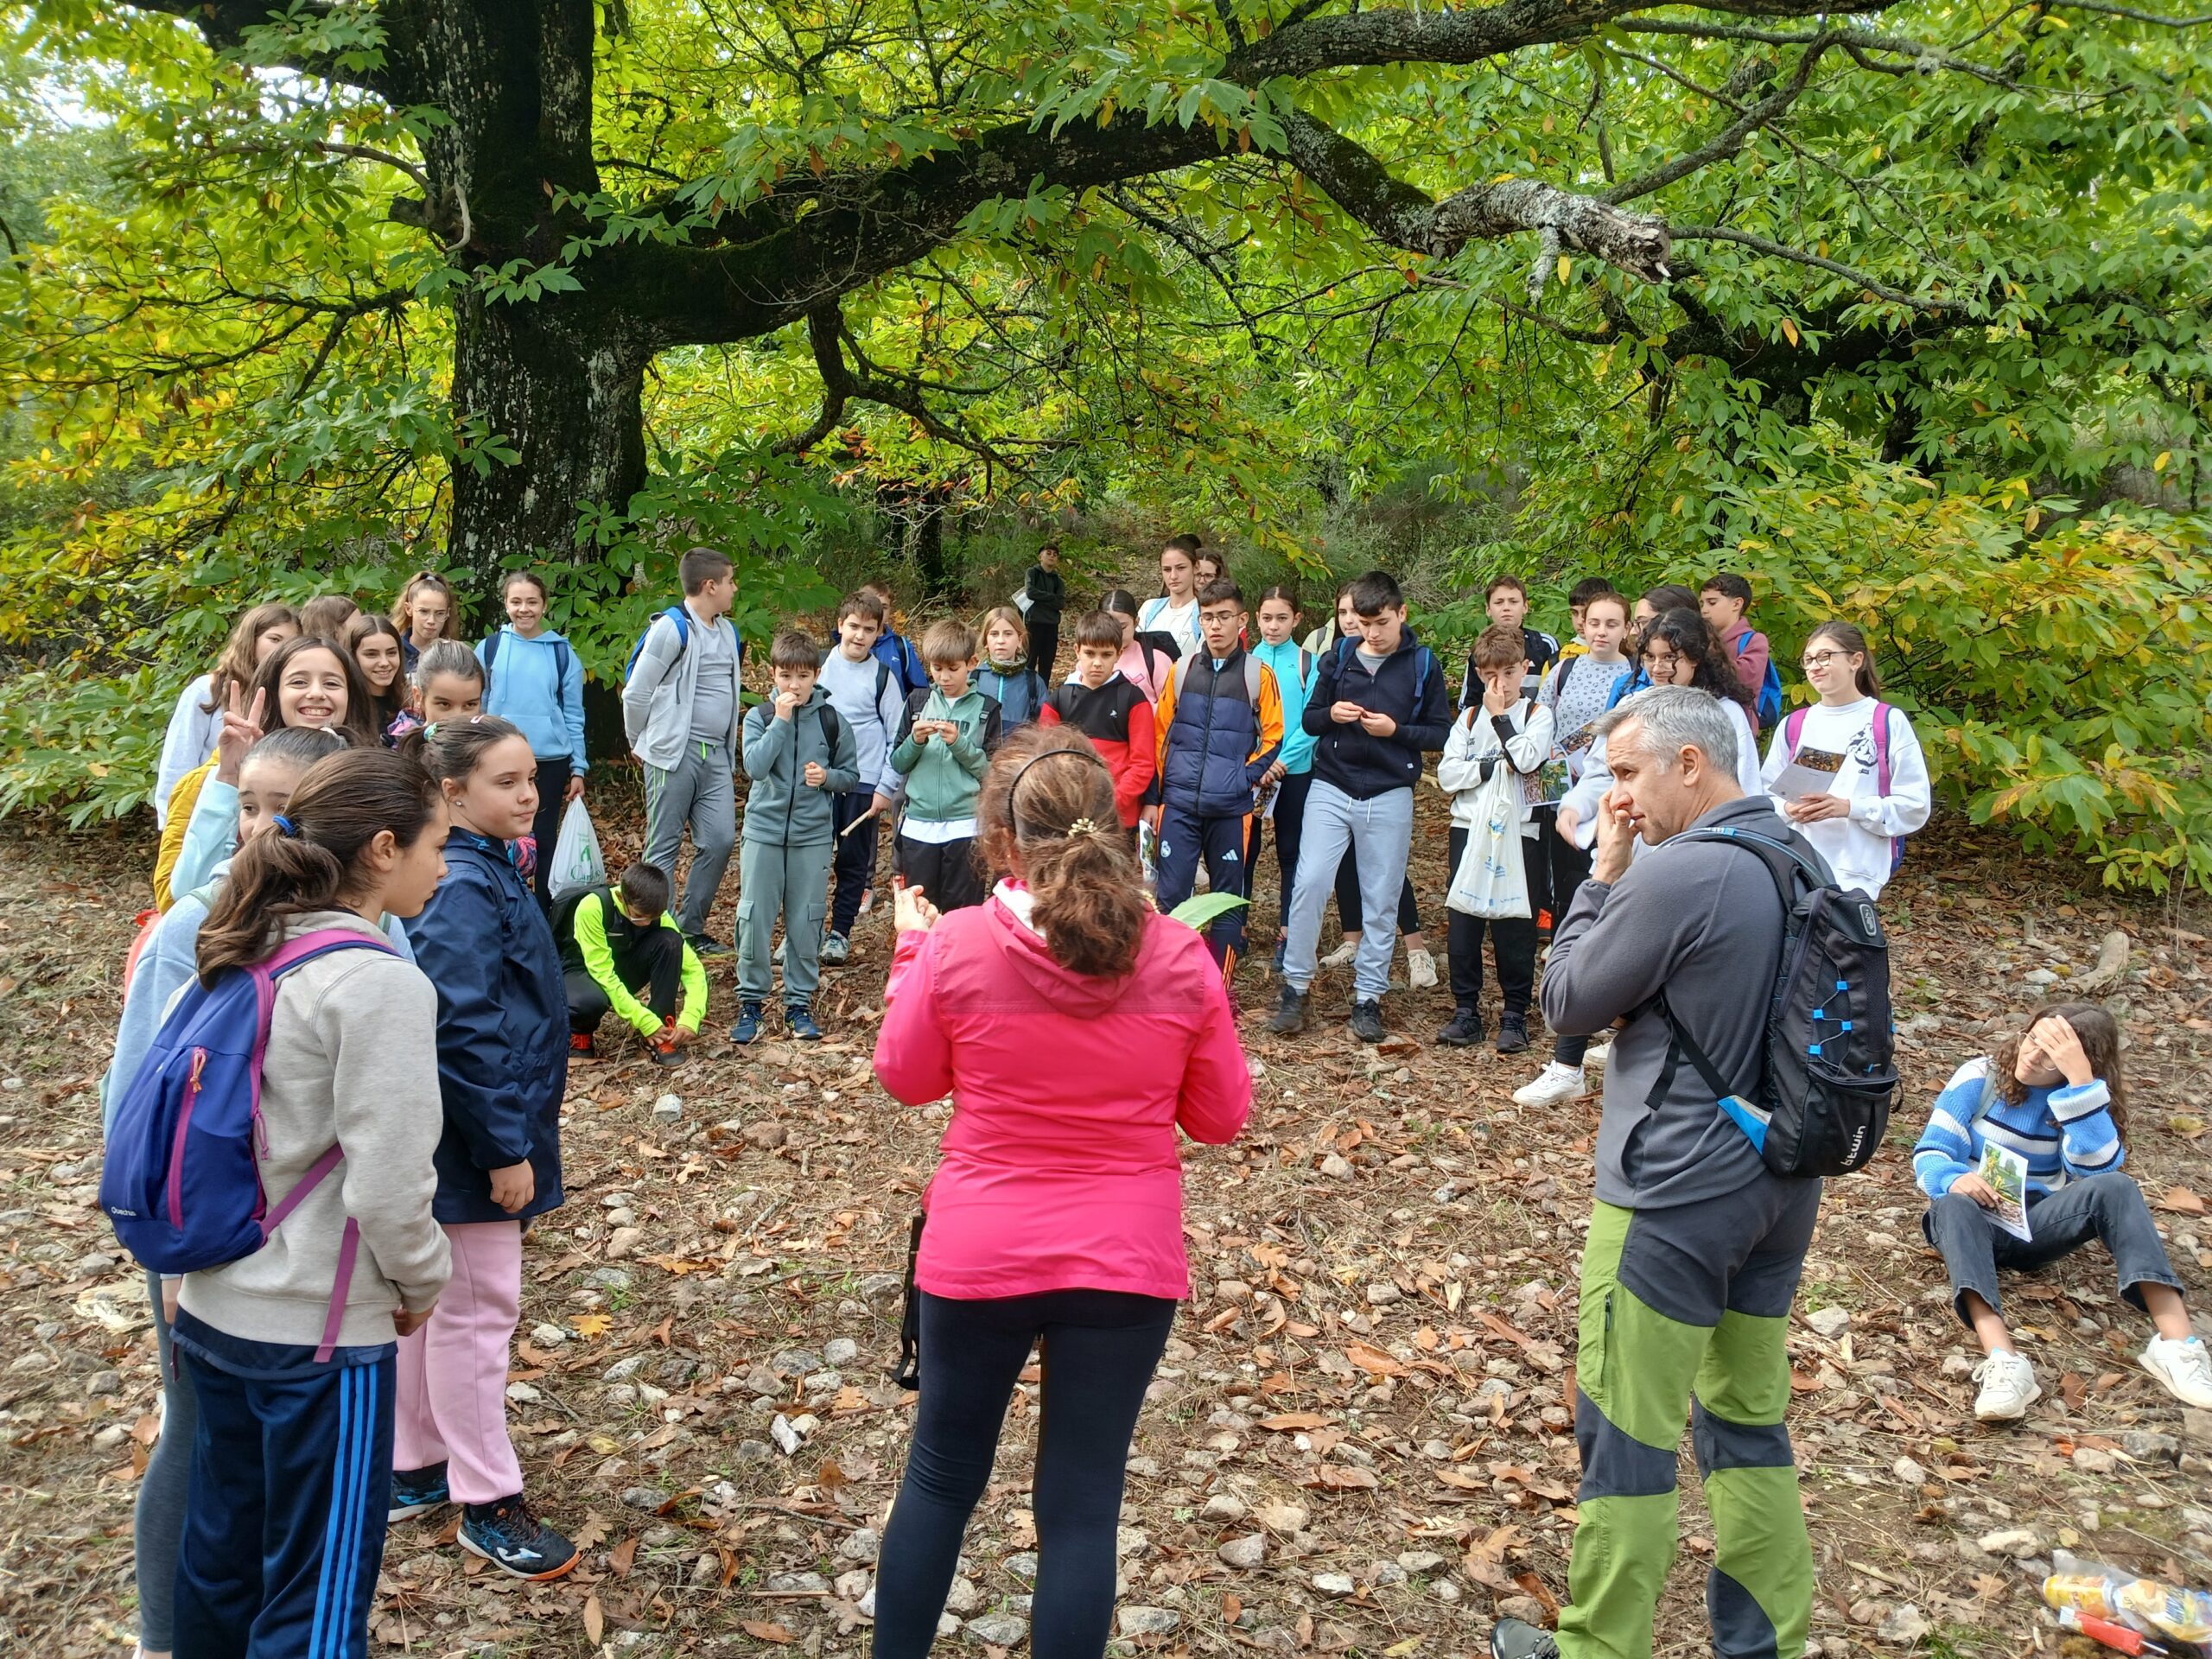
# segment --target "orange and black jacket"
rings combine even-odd
[[[1157,799],[1201,817],[1243,816],[1251,811],[1261,780],[1281,752],[1284,729],[1281,696],[1272,671],[1259,664],[1255,696],[1246,653],[1241,647],[1221,663],[1204,655],[1176,665],[1160,696],[1154,717],[1160,740]]]

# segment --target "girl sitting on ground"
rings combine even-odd
[[[2044,1004],[1991,1057],[1961,1065],[1936,1102],[1913,1155],[1916,1179],[1932,1201],[1923,1230],[1944,1256],[1958,1315],[1974,1332],[1987,1357],[1974,1374],[1982,1384],[1974,1409],[1981,1421],[2017,1421],[2042,1394],[2031,1365],[2018,1352],[2000,1311],[1997,1269],[2046,1266],[2095,1236],[2113,1255],[2123,1299],[2149,1314],[2157,1330],[2141,1356],[2145,1370],[2188,1405],[2212,1408],[2212,1354],[2194,1333],[2180,1288],[2139,1185],[2125,1173],[2126,1115],[2117,1023],[2095,1003]],[[2025,1241],[1998,1224],[2000,1194],[1980,1173],[1985,1147],[1993,1143],[2025,1159]]]

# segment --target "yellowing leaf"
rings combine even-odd
[[[587,1596],[582,1614],[582,1624],[588,1641],[595,1646],[602,1640],[605,1626],[604,1612],[601,1602],[594,1593]]]
[[[1793,321],[1786,317],[1782,320],[1781,328],[1790,346],[1795,347],[1800,344],[1800,334]]]
[[[609,1316],[599,1313],[586,1313],[575,1317],[572,1322],[579,1335],[588,1338],[596,1338],[603,1335],[611,1326],[612,1321]]]

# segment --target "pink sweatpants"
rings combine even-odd
[[[488,1503],[521,1492],[523,1476],[505,1423],[505,1400],[510,1346],[518,1320],[522,1255],[521,1223],[444,1224],[451,1247],[452,1275],[427,1325],[398,1343],[397,1402],[392,1462],[395,1470],[413,1471],[447,1462],[449,1495],[458,1503]]]

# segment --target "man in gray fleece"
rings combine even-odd
[[[1735,782],[1735,726],[1713,696],[1689,687],[1660,687],[1631,696],[1602,719],[1616,784],[1600,807],[1594,868],[1556,932],[1541,994],[1544,1018],[1559,1033],[1590,1033],[1624,1019],[1608,1070],[1597,1148],[1596,1204],[1583,1258],[1579,1318],[1577,1435],[1583,1468],[1569,1591],[1556,1638],[1516,1620],[1500,1620],[1491,1637],[1496,1659],[1585,1659],[1650,1653],[1654,1607],[1676,1549],[1677,1445],[1688,1418],[1714,1527],[1707,1604],[1720,1659],[1793,1659],[1805,1643],[1814,1570],[1783,1415],[1790,1391],[1786,1320],[1818,1211],[1820,1183],[1775,1177],[1684,1058],[1656,1001],[1660,995],[1723,1073],[1747,1093],[1760,1081],[1767,1003],[1781,962],[1785,917],[1764,861],[1727,842],[1672,840],[1690,828],[1724,827],[1786,840],[1820,868],[1819,855]],[[1630,867],[1631,842],[1640,833],[1647,849]]]

